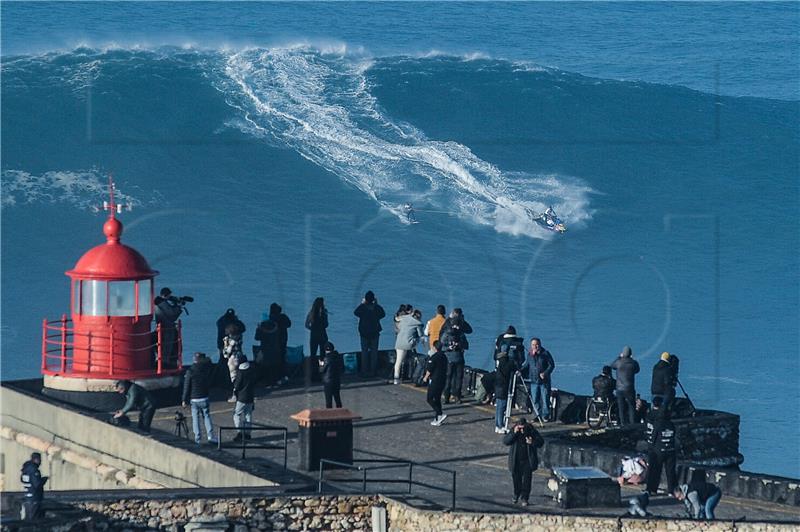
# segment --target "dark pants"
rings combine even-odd
[[[340,396],[340,386],[341,386],[339,382],[332,383],[324,383],[324,392],[325,398],[326,408],[332,408],[333,401],[335,400],[336,406],[337,408],[341,408],[342,404]]]
[[[153,406],[149,406],[142,409],[140,412],[138,424],[138,428],[143,431],[149,433],[153,417],[154,417],[155,409]]]
[[[361,337],[361,371],[363,375],[373,377],[377,374],[378,358],[379,335],[372,337]]]
[[[465,362],[449,362],[447,367],[446,380],[444,391],[445,398],[449,399],[451,395],[458,399],[461,399],[461,395]]]
[[[438,383],[436,384],[431,384],[428,389],[427,394],[427,400],[428,404],[432,407],[437,416],[442,416],[442,408],[441,397],[444,386],[444,383]]]
[[[24,521],[30,521],[43,517],[42,504],[42,500],[37,498],[25,497],[22,503],[20,510],[21,512],[20,519]]]
[[[316,356],[318,351],[320,355],[324,355],[324,344],[328,341],[327,334],[312,334],[310,336],[310,343],[309,360],[307,360],[306,371],[306,382],[320,382],[319,367],[319,358]]]
[[[533,471],[528,467],[517,465],[512,474],[514,493],[514,497],[527,501],[530,495]]]
[[[620,423],[622,425],[631,424],[635,423],[635,390],[616,390],[615,392],[619,415]]]
[[[677,486],[677,477],[676,464],[677,460],[676,451],[669,452],[649,451],[648,458],[647,491],[655,493],[661,480],[662,467],[664,468],[667,479],[667,492],[672,493]]]
[[[674,388],[663,394],[653,394],[652,399],[659,397],[662,399],[662,408],[665,410],[669,410],[675,398],[675,390]]]

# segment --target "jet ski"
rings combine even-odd
[[[545,229],[550,231],[557,232],[562,234],[567,231],[564,223],[556,214],[551,205],[545,212],[533,217],[533,221]]]

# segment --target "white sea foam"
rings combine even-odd
[[[67,203],[80,208],[88,209],[102,204],[108,193],[107,175],[97,170],[61,171],[49,171],[37,176],[24,171],[16,170],[3,170],[2,175],[2,191],[0,203],[3,208],[19,205],[37,203]],[[142,204],[141,200],[133,196],[117,191],[117,201],[135,206]]]
[[[506,233],[545,237],[550,234],[536,224],[531,216],[552,204],[569,225],[591,217],[588,207],[591,190],[577,180],[559,176],[504,172],[473,154],[469,148],[456,142],[432,140],[414,126],[392,119],[383,111],[370,91],[366,73],[372,60],[339,55],[332,57],[309,47],[292,47],[247,50],[228,54],[218,86],[230,104],[242,111],[241,119],[231,123],[246,132],[266,139],[273,144],[290,148],[349,183],[404,220],[399,205],[411,201],[420,212],[447,213]]]

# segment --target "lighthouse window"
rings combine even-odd
[[[106,288],[107,284],[105,281],[89,280],[83,280],[81,284],[81,296],[82,314],[92,316],[106,316]]]
[[[144,280],[138,282],[139,297],[138,310],[138,315],[141,316],[152,315],[152,299],[151,292],[152,280]]]
[[[109,303],[108,316],[135,316],[135,281],[113,281],[109,283]]]

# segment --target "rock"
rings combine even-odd
[[[351,504],[347,502],[341,502],[337,504],[337,510],[339,514],[350,514],[352,511],[352,504]]]

